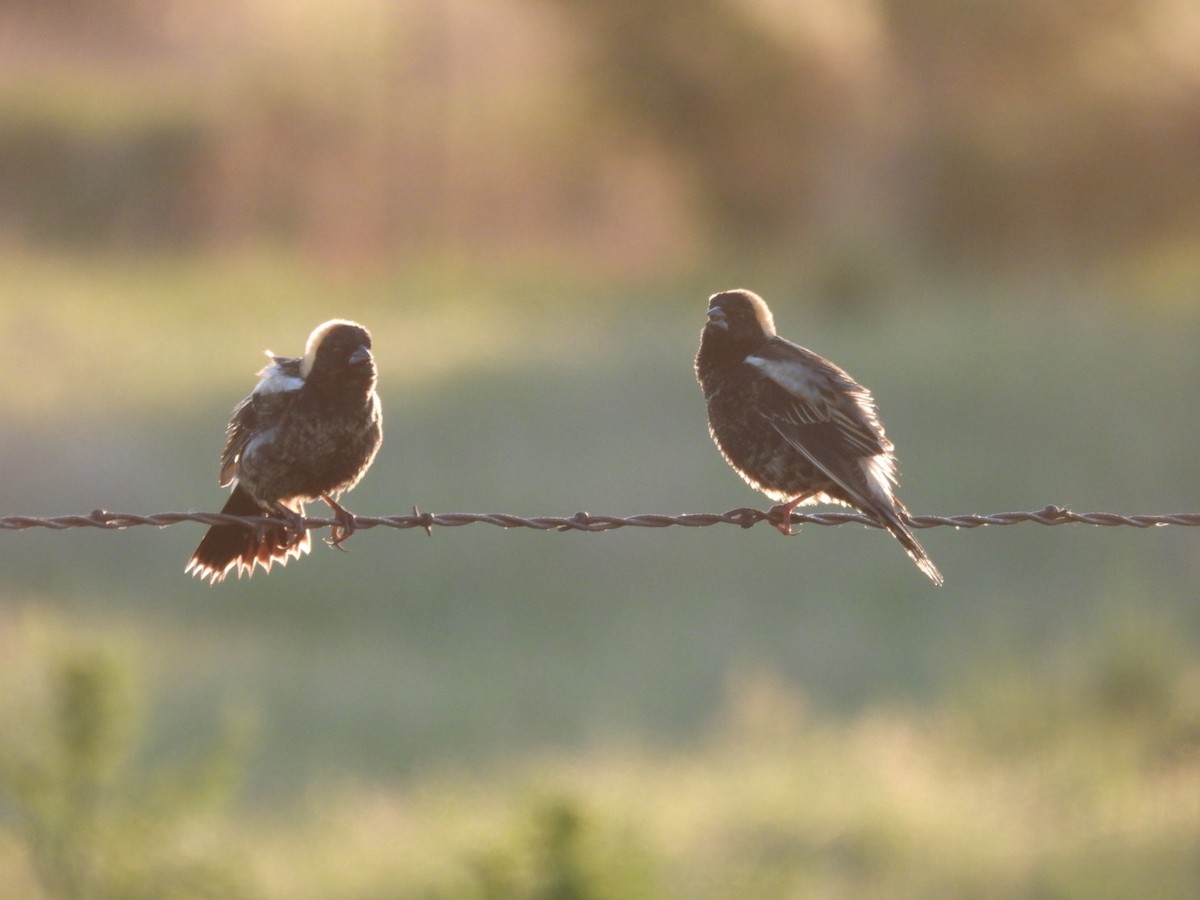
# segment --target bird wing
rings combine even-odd
[[[260,380],[253,392],[236,406],[227,427],[227,441],[221,456],[218,482],[222,487],[230,484],[237,473],[242,454],[252,438],[275,425],[291,406],[304,382],[300,375],[301,360],[272,356],[273,362],[259,372]]]
[[[841,369],[818,355],[781,339],[775,339],[745,361],[766,376],[771,386],[764,394],[757,410],[784,440],[851,496],[873,507],[872,492],[862,461],[870,459],[884,480],[893,481],[894,476],[887,453],[892,447],[883,434],[870,393]]]

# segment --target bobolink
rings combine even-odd
[[[870,392],[832,362],[777,335],[770,309],[760,297],[750,291],[734,290],[712,295],[694,369],[707,402],[710,435],[730,465],[752,486],[780,504],[771,511],[783,533],[791,535],[790,514],[797,505],[822,502],[845,504],[876,518],[898,540],[918,567],[937,585],[943,577],[901,517],[906,511],[893,492],[897,481],[893,446],[886,436]]]
[[[280,522],[258,530],[238,525],[212,525],[184,569],[216,584],[233,568],[251,575],[256,564],[268,571],[276,559],[282,564],[309,551],[311,538],[302,525],[305,501],[325,500],[341,523],[329,542],[338,547],[350,534],[353,518],[335,498],[355,485],[369,467],[382,441],[380,401],[376,392],[376,374],[369,331],[354,322],[334,319],[319,326],[310,335],[302,358],[269,356],[273,361],[259,372],[260,380],[251,394],[235,408],[230,421],[218,479],[221,486],[233,484],[233,491],[221,511],[230,515],[259,516]]]

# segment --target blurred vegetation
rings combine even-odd
[[[407,896],[517,900],[589,900],[593,898],[857,896],[864,897],[1191,897],[1200,885],[1194,854],[1200,830],[1200,667],[1176,654],[1161,662],[1163,622],[1125,617],[1096,626],[1083,655],[1050,655],[1034,667],[1003,659],[949,695],[941,713],[884,705],[847,719],[824,716],[792,683],[751,670],[728,682],[726,699],[707,736],[686,752],[622,743],[567,757],[547,756],[471,774],[435,767],[407,787],[386,789],[335,780],[312,792],[303,816],[258,813],[213,817],[207,799],[229,787],[229,756],[132,781],[119,774],[132,748],[130,671],[102,648],[60,644],[45,673],[50,692],[25,709],[32,719],[52,718],[57,732],[39,736],[29,723],[6,722],[4,745],[5,828],[0,839],[0,887],[9,895],[61,897],[313,897]]]
[[[373,896],[546,900],[838,896],[894,898],[953,897],[1191,897],[1200,883],[1194,852],[1200,833],[1200,668],[1192,660],[1155,661],[1165,623],[1146,618],[1108,620],[1087,636],[1087,654],[1048,655],[1032,668],[1018,659],[1001,660],[947,695],[940,712],[886,704],[847,718],[823,715],[796,686],[767,673],[747,670],[727,683],[726,698],[705,737],[684,751],[635,743],[602,744],[570,757],[548,755],[468,772],[436,765],[405,786],[388,788],[334,779],[311,791],[302,815],[253,812],[213,824],[218,848],[249,842],[241,884],[255,883],[253,896],[330,899]],[[130,889],[115,896],[237,896],[233,889],[191,893],[176,879],[176,893]],[[106,892],[51,896],[114,896]],[[1130,668],[1131,651],[1143,661]]]
[[[1200,180],[1195,173],[1200,134],[1200,69],[1195,62],[1200,16],[1187,0],[1071,0],[1054,4],[985,0],[966,5],[928,0],[792,3],[769,0],[659,0],[655,2],[508,0],[483,7],[460,0],[390,3],[354,0],[333,13],[316,4],[108,0],[93,4],[8,3],[0,14],[9,52],[0,69],[0,231],[21,240],[107,248],[227,247],[263,241],[293,245],[326,261],[352,267],[438,253],[510,264],[568,263],[615,273],[678,271],[711,252],[790,258],[794,276],[840,277],[846,269],[893,267],[907,260],[1030,275],[1062,266],[1116,275],[1200,240]]]
[[[211,838],[214,822],[211,811],[230,797],[240,766],[242,729],[231,726],[211,750],[188,761],[146,768],[142,747],[144,703],[128,662],[129,649],[58,635],[40,628],[40,653],[31,653],[27,644],[7,642],[0,768],[0,892],[12,896],[90,900],[94,898],[230,898],[250,895],[226,845],[219,860]],[[28,623],[26,637],[36,632]]]
[[[1139,513],[1195,510],[1200,306],[1200,14],[1189,0],[946,3],[941,0],[353,1],[332,5],[306,0],[13,0],[0,11],[0,513],[215,509],[222,426],[268,349],[293,354],[316,323],[334,315],[361,319],[375,334],[388,428],[382,455],[348,504],[366,515],[420,509],[536,513],[711,511],[760,502],[712,449],[690,365],[709,292],[742,284],[771,300],[781,332],[837,360],[873,389],[900,455],[905,503],[915,512],[985,512],[1046,506]],[[1194,529],[936,528],[921,536],[949,580],[935,597],[887,537],[863,528],[807,529],[793,540],[735,528],[579,535],[468,529],[356,535],[348,555],[321,548],[284,570],[211,589],[180,574],[199,528],[0,534],[0,895],[523,898],[792,897],[1195,897],[1200,889],[1200,606]],[[257,753],[216,712],[232,695],[263,710]],[[25,622],[66,621],[40,637]]]

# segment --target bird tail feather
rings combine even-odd
[[[884,526],[898,541],[915,564],[937,587],[944,583],[944,578],[902,517],[906,513],[901,509],[880,509],[876,510]]]
[[[222,581],[232,568],[236,567],[239,578],[243,572],[252,576],[256,564],[268,572],[275,560],[284,566],[289,558],[298,557],[310,551],[310,536],[306,530],[298,540],[283,523],[260,529],[234,524],[211,526],[191,557],[184,571],[208,580],[213,584]],[[236,486],[220,512],[228,515],[273,517],[267,512],[240,486]],[[303,503],[298,502],[287,507],[303,516]]]

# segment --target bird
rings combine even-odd
[[[768,513],[772,522],[784,535],[792,535],[790,514],[797,505],[823,502],[850,506],[875,519],[901,544],[912,561],[937,586],[944,578],[905,522],[907,512],[894,493],[898,482],[894,446],[886,436],[871,392],[833,362],[778,335],[771,310],[760,295],[738,288],[711,295],[694,369],[706,401],[710,435],[727,462],[748,484],[779,504]]]
[[[260,379],[250,395],[235,407],[226,430],[227,438],[220,460],[218,485],[233,487],[221,513],[240,516],[260,516],[271,524],[255,528],[233,524],[212,525],[183,570],[216,585],[234,568],[251,576],[256,565],[269,572],[273,561],[282,564],[309,552],[311,542],[304,524],[305,502],[322,499],[338,519],[328,543],[339,548],[354,530],[354,518],[335,498],[356,485],[370,466],[382,443],[382,415],[370,332],[362,326],[346,319],[332,319],[317,326],[310,334],[302,358],[281,357],[267,351],[271,362],[257,373]]]

